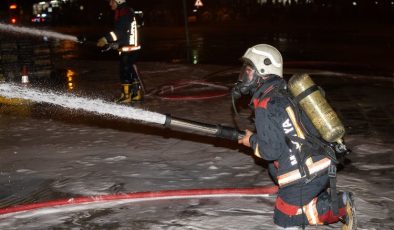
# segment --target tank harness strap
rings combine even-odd
[[[337,169],[335,165],[331,164],[328,169],[328,173],[330,184],[331,205],[332,210],[334,215],[338,215],[339,213],[338,202],[338,198],[336,186],[336,173]]]
[[[294,147],[293,146],[292,151],[296,153],[294,155],[298,163],[299,162],[301,163],[297,164],[300,176],[302,177],[306,177],[308,182],[310,179],[310,173],[308,169],[305,164],[305,159],[306,157],[304,155],[304,159],[301,159],[300,152]],[[288,146],[291,146],[290,142],[294,141],[299,143],[303,143],[305,140],[301,138],[294,136],[286,135],[285,138]]]
[[[294,125],[297,133],[297,136],[290,135],[286,135],[286,141],[289,147],[291,146],[298,163],[299,161],[300,163],[296,165],[298,165],[298,169],[302,177],[305,177],[304,182],[306,184],[313,180],[317,175],[312,175],[306,161],[312,161],[311,156],[314,151],[303,151],[290,143],[294,142],[299,143],[302,149],[303,144],[309,140],[307,138],[308,134],[302,126],[304,125],[300,121],[299,116],[300,118],[299,112],[297,107],[292,105],[290,102],[290,107],[285,109],[288,113],[290,119]],[[285,87],[282,88],[277,91],[283,96],[289,100],[289,95]]]
[[[310,133],[305,127],[301,121],[300,118],[300,110],[299,101],[303,99],[306,96],[315,91],[321,89],[317,86],[312,86],[299,95],[295,98],[292,98],[287,90],[281,90],[280,92],[285,95],[288,99],[290,103],[290,105],[293,109],[295,112],[296,117],[297,121],[300,125],[300,126],[306,137],[304,141],[304,139],[300,139],[299,142],[306,145],[311,148],[318,152],[323,151],[326,156],[329,157],[335,164],[339,163],[335,155],[335,152],[330,145],[319,137]],[[307,92],[307,94],[303,93]]]
[[[319,88],[317,85],[314,85],[310,87],[301,93],[293,99],[296,104],[297,102],[297,104],[303,99],[307,96],[320,89]]]
[[[316,148],[316,150],[322,150],[327,157],[332,160],[333,164],[330,164],[328,168],[328,173],[330,184],[330,188],[331,204],[332,210],[335,215],[338,215],[339,212],[338,207],[338,197],[336,189],[336,172],[337,170],[336,165],[338,161],[336,157],[335,152],[329,145],[329,144],[324,141],[320,138],[314,135],[310,134],[303,125],[301,127],[305,133],[306,139],[302,139],[297,137],[289,137],[292,138],[297,138],[299,142],[307,145],[312,148]],[[320,88],[316,85],[314,85],[303,92],[293,99],[288,92],[280,91],[287,96],[289,100],[292,107],[293,107],[296,114],[296,117],[301,125],[302,123],[299,119],[300,117],[299,105],[298,107],[300,101],[307,96]]]
[[[310,154],[305,154],[307,152],[302,152],[303,153],[302,155],[300,150],[295,147],[297,146],[292,145],[291,142],[296,142],[301,144],[302,143],[306,141],[304,137],[306,133],[303,128],[298,126],[302,126],[303,125],[299,122],[298,113],[298,112],[294,106],[290,106],[290,110],[286,109],[290,118],[292,122],[296,126],[297,133],[297,135],[302,135],[302,137],[294,136],[290,135],[286,135],[285,139],[288,146],[292,148],[292,150],[295,154],[294,155],[298,163],[297,165],[298,169],[298,173],[301,177],[295,181],[297,181],[302,178],[304,181],[304,183],[308,183],[314,179],[316,175],[315,176],[311,176],[310,169],[306,163],[306,161],[310,158]],[[285,87],[276,87],[275,89],[275,93],[278,93],[286,98],[289,98],[289,95]]]

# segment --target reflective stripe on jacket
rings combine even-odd
[[[309,172],[311,178],[312,178],[317,175],[319,175],[325,173],[328,168],[331,164],[331,160],[327,158],[324,158],[316,162],[311,162],[313,163],[308,164],[308,162],[312,161],[312,158],[308,158],[306,165],[306,168]],[[281,175],[278,175],[277,180],[278,178],[278,185],[282,187],[298,181],[302,179],[308,179],[305,174],[303,177],[298,169],[291,171]]]
[[[112,43],[116,42],[118,44],[120,52],[130,52],[135,50],[139,50],[141,47],[138,28],[137,22],[134,16],[134,11],[125,4],[122,4],[116,9],[115,14],[114,26],[113,30],[106,34],[105,36],[108,42]]]

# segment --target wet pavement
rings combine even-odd
[[[81,196],[176,189],[245,187],[252,187],[272,184],[262,163],[249,156],[250,151],[230,141],[173,130],[164,129],[160,126],[136,123],[130,120],[97,115],[46,104],[17,105],[3,102],[0,108],[0,159],[1,207]],[[339,172],[338,187],[342,190],[351,190],[357,195],[360,229],[392,229],[394,225],[393,217],[394,197],[392,181],[393,176],[394,128],[394,101],[393,78],[345,73],[327,70],[309,69],[301,63],[285,70],[286,79],[296,72],[309,72],[315,81],[325,89],[327,97],[343,121],[347,130],[345,141],[353,151],[346,162],[346,167]],[[0,228],[5,229],[205,229],[269,229],[273,224],[271,219],[274,197],[259,199],[197,199],[136,204],[113,204],[85,207],[81,210],[61,209],[53,213],[44,211],[40,213],[30,212],[0,217]],[[180,81],[198,80],[231,88],[237,77],[238,66],[177,64],[160,62],[140,62],[138,66],[144,79],[147,95],[142,107],[148,110],[183,118],[214,124],[219,123],[242,128],[251,127],[249,109],[245,106],[239,106],[240,117],[233,119],[230,95],[204,100],[165,100],[157,94],[163,86],[175,85]],[[118,96],[119,90],[116,61],[94,61],[65,59],[56,63],[58,69],[73,70],[72,78],[63,78],[55,85],[33,80],[30,87],[48,88],[84,97],[99,98],[109,101]],[[327,229],[340,228],[337,224],[316,229]]]

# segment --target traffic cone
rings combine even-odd
[[[21,83],[23,84],[27,84],[29,83],[28,70],[27,66],[23,66],[21,72]]]

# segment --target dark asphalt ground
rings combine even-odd
[[[79,111],[73,111],[44,104],[25,106],[2,103],[0,109],[0,172],[1,192],[0,203],[2,207],[81,195],[107,194],[121,192],[198,188],[231,187],[252,187],[271,183],[263,166],[248,155],[248,151],[231,142],[175,131],[166,130],[155,126],[137,124],[131,121],[102,117]],[[247,105],[239,106],[241,117],[234,120],[229,95],[213,99],[189,101],[181,100],[164,100],[157,94],[163,85],[175,85],[179,81],[196,80],[205,81],[230,88],[236,80],[240,65],[232,60],[258,41],[271,41],[284,52],[286,78],[297,72],[309,72],[314,80],[325,89],[328,99],[341,118],[347,130],[345,141],[354,152],[349,156],[344,169],[339,172],[338,184],[340,189],[353,191],[357,198],[360,227],[364,229],[390,229],[394,228],[393,207],[394,195],[392,191],[394,138],[394,84],[392,72],[392,57],[391,35],[377,33],[377,37],[370,37],[369,33],[348,32],[354,37],[362,37],[359,42],[349,39],[340,40],[339,44],[323,36],[307,40],[290,38],[286,35],[266,38],[257,36],[242,42],[238,36],[228,42],[218,43],[221,39],[208,33],[207,40],[196,40],[197,47],[212,39],[199,54],[198,65],[182,64],[184,43],[181,27],[173,30],[180,40],[162,39],[163,43],[154,42],[155,31],[167,30],[163,27],[147,32],[147,48],[138,65],[144,79],[147,92],[146,100],[142,107],[148,110],[204,122],[225,124],[242,128],[251,127]],[[141,229],[183,229],[194,224],[196,229],[205,229],[196,222],[212,223],[212,216],[220,216],[234,204],[207,201],[215,211],[188,212],[193,205],[176,204],[174,209],[163,203],[147,207],[143,205],[126,213],[140,213],[134,220],[124,221],[123,208],[115,209],[108,208],[98,213],[92,210],[76,213],[67,211],[65,215],[40,217],[38,223],[36,217],[11,217],[0,220],[0,225],[5,229],[66,229],[73,228],[110,229],[129,228],[134,225]],[[73,88],[68,87],[68,80],[59,74],[55,85],[41,79],[31,79],[31,86],[111,101],[119,95],[118,68],[115,54],[104,54],[97,51],[85,56],[83,51],[75,53],[78,46],[66,42],[58,44],[60,48],[54,60],[56,70],[72,70],[75,74],[72,80]],[[245,225],[249,229],[265,229],[272,224],[270,216],[272,200],[256,201],[262,206],[263,214],[257,205],[251,212],[241,212],[229,217],[238,220],[253,219]],[[226,60],[205,64],[214,57],[223,54],[232,44],[240,44],[226,56]],[[209,226],[226,226],[230,219],[222,219]],[[339,226],[323,227],[318,229],[331,229]],[[189,93],[199,91],[191,87]],[[243,202],[235,202],[242,207]],[[113,223],[110,219],[116,219],[117,223]],[[152,61],[150,57],[159,58]],[[166,215],[160,215],[165,210]]]
[[[0,201],[3,206],[35,202],[81,195],[106,194],[117,192],[145,191],[175,189],[233,187],[252,187],[271,183],[263,166],[246,155],[238,153],[248,153],[247,149],[240,148],[237,144],[208,137],[167,130],[154,126],[137,124],[131,121],[98,117],[88,113],[69,110],[43,104],[26,107],[3,104],[1,108],[1,179],[3,196]],[[392,192],[394,135],[393,131],[394,96],[392,79],[366,75],[304,69],[301,62],[299,68],[286,69],[286,78],[297,72],[309,72],[315,81],[325,89],[327,97],[343,121],[347,130],[345,141],[353,151],[346,162],[346,167],[339,172],[338,184],[340,189],[353,191],[357,197],[360,225],[363,229],[389,229],[393,228],[392,203],[394,196]],[[236,79],[239,67],[215,65],[191,65],[156,62],[140,62],[138,65],[149,93],[142,107],[151,111],[170,114],[179,117],[204,122],[224,124],[243,128],[251,127],[250,112],[245,105],[240,107],[241,117],[234,120],[229,95],[214,99],[189,101],[181,100],[163,100],[157,93],[163,85],[175,85],[179,81],[195,80],[206,81],[230,88]],[[181,202],[172,210],[165,205],[141,206],[128,212],[144,213],[145,207],[152,215],[142,215],[130,222],[122,222],[123,209],[102,208],[100,214],[92,210],[75,212],[61,211],[69,214],[47,218],[29,216],[3,219],[2,225],[9,229],[18,229],[22,226],[32,229],[77,227],[99,229],[132,228],[136,226],[141,229],[166,229],[175,224],[180,229],[193,225],[198,229],[205,229],[194,222],[195,215],[189,215],[186,222],[182,213],[189,211]],[[57,69],[72,69],[75,73],[72,91],[65,83],[52,88],[84,97],[101,98],[110,101],[118,95],[117,61],[96,61],[64,60],[57,62]],[[194,206],[200,212],[198,222],[212,223],[211,215]],[[259,218],[246,224],[248,229],[266,229],[267,225],[259,223]],[[252,212],[237,212],[237,218],[257,217],[255,212],[262,212],[255,206]],[[230,203],[214,202],[213,210],[232,207]],[[224,226],[227,220],[215,220],[211,227]],[[263,209],[270,210],[268,201],[258,201]],[[269,212],[259,216],[270,223]],[[42,225],[36,225],[35,217],[42,221]],[[339,226],[335,225],[318,229],[331,229]],[[235,224],[226,229],[238,229]],[[168,215],[159,215],[164,209]],[[190,93],[196,92],[191,86]],[[116,218],[116,224],[110,220]],[[209,171],[202,166],[209,166]]]

